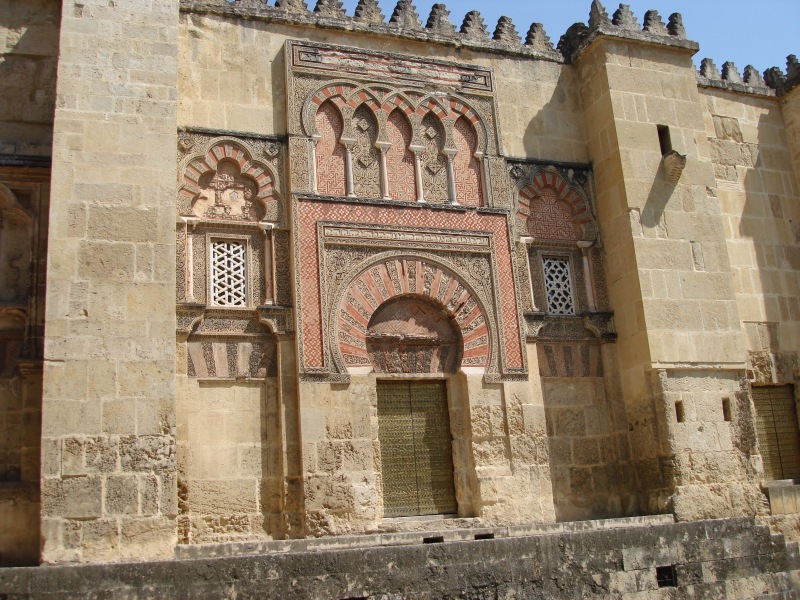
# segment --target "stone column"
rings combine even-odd
[[[50,217],[42,428],[42,560],[48,562],[170,559],[176,541],[175,378],[175,267],[176,103],[179,0],[102,4],[63,0],[52,165],[52,199]],[[117,56],[129,56],[136,69],[117,64]]]

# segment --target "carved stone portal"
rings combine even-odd
[[[377,309],[370,321],[367,333],[367,351],[375,373],[454,373],[460,363],[461,337],[456,326],[443,310],[429,303],[414,297],[401,297],[385,303]]]

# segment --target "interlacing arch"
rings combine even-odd
[[[445,98],[430,94],[421,95],[411,90],[399,90],[381,93],[385,88],[358,85],[351,82],[338,81],[329,83],[310,94],[303,108],[303,128],[307,135],[317,134],[314,122],[317,110],[325,101],[331,101],[342,113],[346,106],[353,110],[365,103],[378,117],[378,112],[384,111],[387,116],[398,107],[408,117],[415,114],[422,118],[430,111],[444,124],[445,119],[451,119],[454,123],[460,117],[466,118],[472,125],[478,138],[478,150],[485,154],[488,150],[488,137],[484,123],[476,109],[467,101],[459,96],[451,95]],[[417,96],[416,101],[411,98]]]
[[[590,209],[590,204],[583,192],[577,189],[555,170],[541,169],[519,190],[518,215],[527,223],[529,232],[534,238],[556,240],[569,242],[581,240],[591,241],[595,239],[597,230],[595,221]]]
[[[337,311],[334,316],[334,329],[337,342],[337,349],[345,368],[368,368],[371,364],[367,348],[367,336],[369,324],[374,313],[390,299],[405,297],[421,298],[439,307],[447,317],[451,319],[459,329],[463,346],[461,367],[474,367],[485,368],[489,365],[491,335],[486,314],[480,302],[463,280],[448,269],[422,258],[408,257],[396,257],[382,260],[367,267],[351,280],[340,299]]]

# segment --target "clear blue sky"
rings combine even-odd
[[[700,50],[695,56],[695,63],[706,57],[712,58],[719,68],[726,61],[733,61],[742,73],[746,64],[752,64],[761,72],[772,66],[779,66],[785,70],[785,59],[788,54],[800,54],[800,36],[796,33],[800,22],[800,0],[626,0],[641,24],[646,10],[657,9],[665,22],[671,13],[678,12],[683,15],[687,36],[700,44]],[[523,39],[532,22],[541,22],[554,44],[572,23],[579,21],[587,22],[591,0],[464,0],[452,0],[446,3],[452,23],[460,26],[465,14],[471,10],[479,10],[491,33],[501,15],[510,16]],[[415,5],[424,25],[434,0],[415,0]],[[396,4],[396,0],[378,0],[382,10],[388,20]],[[344,0],[344,7],[348,15],[353,15],[357,0]],[[603,2],[610,17],[620,3]],[[309,7],[313,8],[316,0],[308,0]]]

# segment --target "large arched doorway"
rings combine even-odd
[[[384,512],[386,517],[454,513],[458,511],[453,476],[452,442],[446,380],[414,379],[377,380],[377,405]],[[443,374],[455,372],[460,364],[463,343],[458,327],[443,309],[421,298],[410,296],[402,296],[387,301],[377,309],[370,320],[366,338],[369,357],[375,373],[414,374]]]

